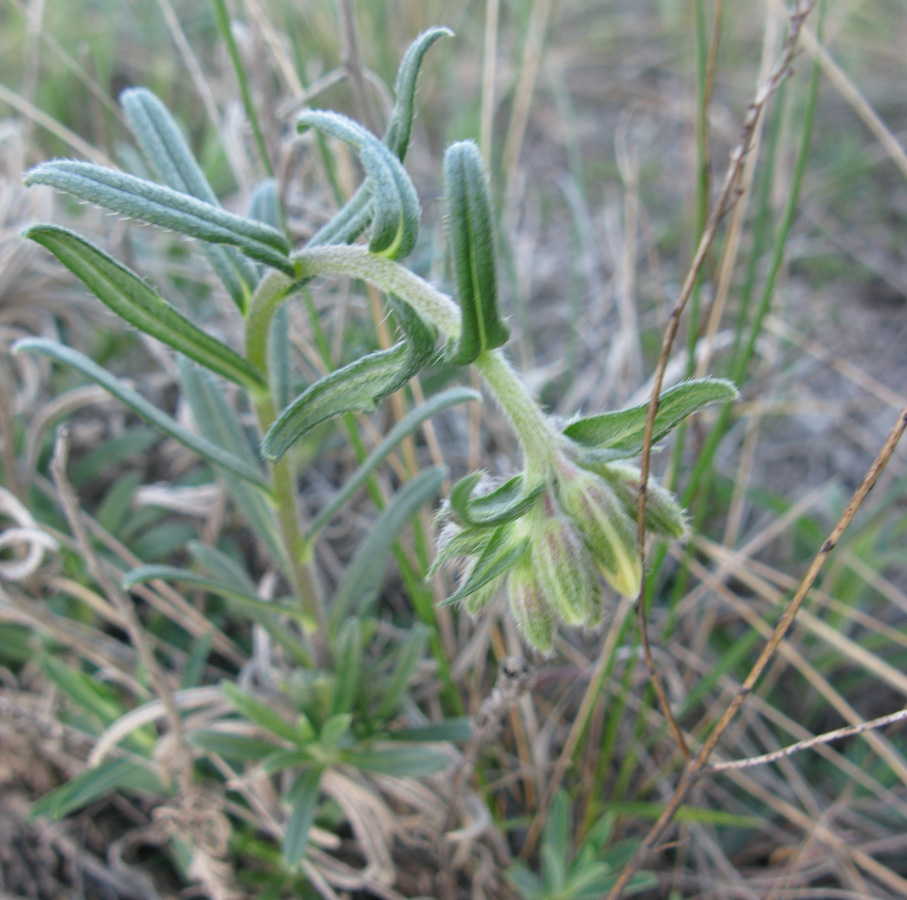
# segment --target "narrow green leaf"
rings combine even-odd
[[[298,863],[304,853],[308,840],[308,835],[315,818],[320,791],[320,783],[323,770],[317,767],[311,769],[300,777],[291,789],[288,798],[291,804],[291,811],[287,823],[283,849],[284,858],[287,864],[292,867]]]
[[[381,687],[381,701],[377,713],[378,718],[389,719],[397,713],[412,682],[416,668],[423,657],[428,639],[429,629],[422,624],[414,624],[409,634],[397,651],[397,662],[389,679]]]
[[[408,148],[414,109],[414,97],[417,78],[423,57],[428,48],[440,37],[452,33],[445,28],[431,28],[415,39],[400,64],[396,81],[396,100],[383,141],[402,163]],[[372,186],[367,176],[365,181],[330,221],[311,238],[306,246],[310,248],[330,244],[352,243],[368,226],[372,215]]]
[[[399,160],[380,140],[356,122],[337,113],[320,110],[309,110],[299,116],[297,127],[301,132],[312,126],[353,146],[358,152],[367,176],[366,188],[371,198],[371,226],[369,249],[374,253],[394,259],[405,257],[415,246],[418,236],[421,212],[414,186]]]
[[[641,452],[648,406],[647,404],[579,419],[569,424],[563,431],[566,436],[583,447],[596,451],[595,458],[624,458]],[[706,378],[684,382],[663,392],[660,397],[653,435],[653,443],[664,437],[683,419],[707,405],[735,401],[739,395],[735,386],[727,380]]]
[[[570,853],[569,841],[571,808],[567,793],[561,789],[557,791],[550,805],[543,833],[543,868],[548,886],[559,892],[564,886],[566,879],[568,858]]]
[[[153,580],[175,581],[196,586],[222,598],[248,612],[263,613],[270,616],[284,615],[294,619],[305,625],[310,625],[309,620],[293,601],[286,603],[264,601],[213,578],[185,569],[167,565],[152,564],[138,567],[129,571],[122,580],[122,588],[127,591],[137,584],[146,583]]]
[[[117,790],[164,794],[164,789],[159,779],[148,767],[130,759],[120,758],[103,763],[77,776],[61,787],[42,797],[31,809],[30,818],[47,817],[59,819]]]
[[[399,66],[395,83],[395,102],[384,137],[384,142],[401,161],[405,158],[409,143],[414,115],[414,103],[418,76],[425,55],[430,47],[439,39],[446,36],[453,36],[453,32],[445,27],[431,27],[421,34],[410,44]]]
[[[516,520],[522,516],[537,503],[544,491],[545,484],[542,481],[526,492],[522,475],[515,476],[489,493],[476,497],[472,497],[472,492],[485,473],[478,471],[470,474],[459,481],[451,490],[450,504],[458,519],[462,524],[474,527],[492,527]]]
[[[180,360],[179,371],[183,395],[188,402],[197,430],[211,442],[234,454],[251,467],[257,467],[258,463],[249,440],[238,420],[238,414],[231,407],[223,391],[207,373],[185,360]],[[264,491],[223,469],[220,474],[228,492],[236,504],[245,521],[263,544],[273,560],[282,566],[285,573],[290,570],[270,499]]]
[[[386,732],[388,739],[414,743],[423,742],[439,742],[464,743],[472,737],[472,726],[470,717],[453,718],[430,724]]]
[[[200,730],[187,733],[187,739],[189,743],[204,751],[216,754],[229,760],[245,762],[256,762],[265,758],[280,748],[275,743],[259,738],[217,730]]]
[[[267,178],[260,182],[253,191],[249,200],[247,216],[251,219],[261,222],[278,231],[283,231],[284,217],[277,182],[274,178]]]
[[[500,526],[492,533],[482,554],[475,563],[466,582],[443,602],[448,604],[460,601],[486,585],[509,569],[528,552],[530,544],[529,537],[514,541],[509,525],[505,524]]]
[[[186,546],[191,558],[206,570],[211,577],[224,585],[239,589],[245,594],[255,596],[256,585],[243,565],[225,553],[198,540],[192,540]]]
[[[450,357],[456,365],[471,364],[482,352],[501,346],[509,339],[509,329],[500,317],[497,299],[496,251],[488,186],[480,151],[474,141],[461,141],[448,148],[444,161],[445,199],[448,232],[462,318],[462,334]]]
[[[456,404],[468,401],[481,401],[481,395],[472,389],[463,387],[456,387],[429,397],[421,404],[410,411],[385,437],[350,478],[344,481],[343,487],[319,513],[310,525],[307,541],[314,540],[318,533],[342,508],[368,480],[371,475],[400,443],[405,438],[416,431],[424,422],[441,411]]]
[[[92,293],[115,313],[134,326],[194,360],[204,367],[249,390],[262,390],[265,386],[264,375],[246,359],[197,327],[157,294],[140,277],[85,239],[69,230],[53,225],[38,225],[26,230],[25,236],[43,246],[81,280]]]
[[[504,873],[505,878],[508,882],[520,895],[521,900],[541,900],[549,896],[539,878],[533,873],[521,862],[514,862]]]
[[[375,599],[383,581],[392,545],[399,533],[421,506],[438,493],[447,473],[444,467],[434,467],[423,471],[401,489],[374,523],[369,535],[359,548],[347,569],[346,575],[336,595],[329,625],[329,634],[336,635],[344,619],[354,610],[361,612]]]
[[[220,206],[219,200],[203,173],[176,123],[162,102],[148,88],[138,87],[122,91],[119,99],[131,130],[149,164],[163,183],[175,190],[190,195],[215,207]],[[212,268],[240,310],[244,310],[248,299],[258,280],[258,274],[253,264],[233,247],[224,247],[203,243],[202,248]],[[277,223],[267,222],[276,227]]]
[[[452,762],[451,757],[443,752],[427,747],[412,747],[402,746],[398,748],[373,749],[362,751],[349,751],[344,754],[344,761],[353,766],[362,770],[391,776],[416,778],[436,774],[448,768]]]
[[[40,164],[26,173],[26,184],[46,184],[83,200],[137,220],[213,243],[236,246],[249,257],[292,276],[295,272],[288,258],[290,247],[283,235],[266,225],[228,212],[216,206],[168,187],[90,163],[68,160],[58,160]]]
[[[327,719],[321,728],[318,738],[318,743],[325,747],[334,747],[349,733],[353,722],[353,716],[348,712],[333,714]]]
[[[424,322],[410,306],[392,299],[392,304],[405,338],[391,348],[369,354],[327,375],[305,390],[290,406],[283,410],[265,436],[262,446],[263,455],[269,460],[279,460],[291,446],[313,428],[325,421],[348,412],[374,410],[381,399],[396,391],[430,362],[435,352],[436,331]]]
[[[72,349],[43,338],[25,338],[14,343],[13,352],[35,352],[56,360],[73,368],[102,387],[145,420],[212,463],[262,488],[267,488],[267,481],[258,467],[248,463],[209,441],[187,430],[172,418],[158,409],[125,384],[82,354]]]
[[[362,624],[358,617],[350,617],[343,624],[335,642],[334,655],[335,661],[334,670],[335,674],[332,690],[330,711],[331,715],[354,712],[354,706],[362,688],[362,661],[363,647]]]
[[[227,681],[221,681],[221,689],[224,695],[234,708],[247,719],[277,736],[295,744],[299,743],[300,735],[296,726],[289,722],[267,704],[264,700],[239,689],[234,683]]]
[[[49,655],[45,654],[41,658],[41,664],[49,678],[62,692],[83,709],[96,716],[105,727],[120,718],[125,711],[112,689],[83,673],[78,671]]]

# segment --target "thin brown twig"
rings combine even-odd
[[[721,223],[739,197],[738,188],[745,161],[752,147],[758,124],[765,106],[787,76],[803,21],[813,6],[815,0],[809,0],[804,4],[796,3],[790,17],[790,30],[782,52],[768,78],[760,84],[747,110],[740,139],[732,151],[721,191],[708,219],[692,262],[665,331],[653,380],[644,433],[638,501],[637,526],[638,553],[645,561],[645,513],[653,432],[665,372],[681,319]],[[637,605],[639,630],[652,683],[669,727],[682,753],[689,760],[689,751],[668,704],[665,693],[655,669],[648,636],[645,605],[646,582],[645,565]]]
[[[907,708],[855,725],[847,726],[806,739],[772,752],[749,758],[709,764],[701,774],[712,774],[730,770],[738,770],[775,762],[816,746],[829,743],[846,737],[853,736],[894,724],[907,718]]]
[[[707,763],[722,737],[784,639],[822,567],[877,481],[907,428],[907,406],[904,406],[877,456],[857,488],[839,520],[818,552],[760,655],[724,713],[695,758],[688,766],[661,814],[641,843],[607,896],[606,900],[616,900],[671,823],[696,781],[708,771]]]

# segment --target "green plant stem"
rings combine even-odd
[[[474,364],[503,409],[520,441],[524,453],[526,468],[526,484],[532,484],[535,479],[555,467],[555,460],[558,454],[558,440],[550,422],[500,351],[485,351],[476,359]]]
[[[460,310],[452,299],[396,262],[380,257],[357,245],[330,245],[298,251],[291,256],[301,279],[324,274],[343,275],[362,279],[387,293],[397,295],[410,305],[421,317],[435,326],[452,341],[457,341],[461,332]],[[481,354],[474,364],[509,419],[524,451],[528,479],[539,476],[551,467],[558,453],[558,435],[500,351],[494,350]],[[263,284],[250,305],[248,322],[256,348],[247,345],[247,356],[258,365],[263,354],[261,349],[274,312],[286,293],[280,295],[279,278],[269,275],[273,283],[267,287]],[[290,280],[285,279],[286,290]]]

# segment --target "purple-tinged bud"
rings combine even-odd
[[[508,600],[514,620],[521,634],[532,647],[544,654],[551,653],[554,627],[551,611],[530,559],[524,556],[508,573]]]

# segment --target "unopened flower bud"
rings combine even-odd
[[[531,554],[534,569],[545,596],[557,615],[568,625],[589,625],[596,616],[596,598],[599,591],[594,563],[585,542],[572,521],[562,514],[555,512],[550,517],[538,516],[539,521],[533,529]]]
[[[640,589],[642,576],[642,565],[637,549],[635,524],[627,514],[614,491],[602,478],[585,470],[575,470],[561,485],[561,497],[566,511],[574,518],[601,573],[611,586],[621,595],[635,599]]]
[[[515,623],[526,641],[539,652],[546,654],[551,653],[554,627],[551,611],[530,559],[525,557],[510,571],[508,579],[508,600]]]
[[[673,492],[650,479],[647,486],[645,521],[646,530],[659,536],[675,540],[684,538],[687,534],[687,524],[685,515]],[[638,492],[641,472],[637,467],[622,463],[610,463],[600,467],[600,473],[611,484],[631,519],[636,519],[638,504]]]

